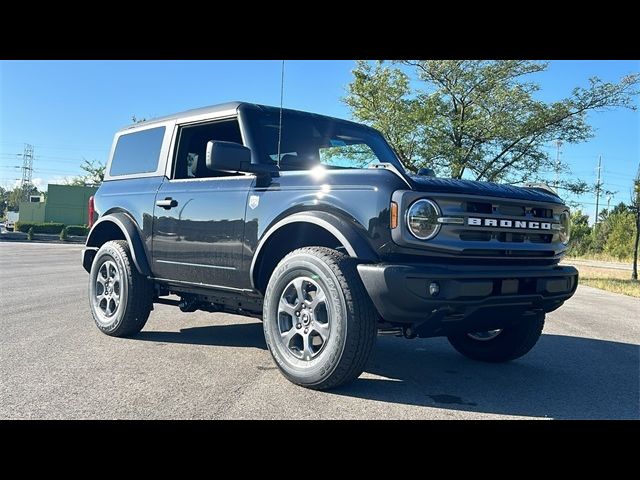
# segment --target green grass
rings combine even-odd
[[[572,259],[581,260],[590,260],[610,262],[619,263],[631,264],[633,260],[632,254],[627,257],[623,258],[614,257],[608,254],[602,253],[593,254],[590,254],[578,256],[569,256],[565,257],[565,261],[568,261]]]
[[[640,282],[631,279],[631,271],[625,270],[575,265],[579,272],[579,284],[593,287],[612,292],[640,298]]]
[[[612,292],[630,296],[640,298],[640,282],[636,280],[626,279],[604,278],[590,278],[580,278],[580,284],[589,286]]]

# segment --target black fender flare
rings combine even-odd
[[[100,225],[110,222],[120,229],[129,245],[133,261],[138,271],[142,274],[148,276],[152,275],[147,258],[147,252],[138,227],[135,221],[127,214],[123,212],[115,212],[103,216],[94,224],[87,238],[85,246],[85,250],[91,249],[98,250],[94,247],[100,248],[101,244],[97,239]]]
[[[300,212],[286,217],[272,225],[263,235],[259,242],[252,259],[250,269],[250,276],[252,288],[256,289],[255,280],[255,269],[264,247],[267,243],[270,237],[282,227],[295,223],[308,223],[316,225],[326,230],[334,236],[344,247],[347,253],[350,257],[357,258],[365,262],[377,262],[378,256],[362,234],[357,231],[353,224],[335,214],[322,211],[308,211],[306,212]]]

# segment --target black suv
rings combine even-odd
[[[133,336],[143,328],[155,303],[176,305],[183,311],[231,312],[262,318],[267,345],[281,372],[294,383],[316,389],[331,388],[356,378],[364,369],[379,331],[395,332],[408,338],[446,336],[461,354],[479,360],[501,363],[527,354],[541,335],[546,313],[556,309],[575,293],[578,271],[558,264],[569,237],[569,212],[561,199],[545,186],[524,188],[480,182],[437,178],[429,171],[408,175],[381,133],[365,125],[304,112],[236,102],[186,112],[133,125],[116,133],[104,181],[90,205],[91,230],[82,256],[83,266],[90,275],[89,294],[92,314],[99,329],[110,336]]]

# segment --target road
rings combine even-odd
[[[379,337],[375,353],[365,373],[355,383],[330,392],[315,392],[292,385],[279,374],[266,350],[260,322],[229,314],[183,313],[169,306],[157,306],[143,332],[135,339],[116,339],[101,334],[92,323],[86,292],[88,276],[80,266],[80,246],[0,242],[0,418],[84,419],[88,418],[305,419],[363,418],[368,419],[628,418],[640,419],[640,301],[583,286],[563,308],[549,315],[545,332],[538,345],[524,359],[501,365],[475,363],[457,354],[444,339],[407,340],[393,337]]]

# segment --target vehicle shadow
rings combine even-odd
[[[407,405],[424,406],[471,412],[567,419],[640,419],[640,346],[631,344],[561,335],[545,334],[531,352],[521,359],[504,364],[490,364],[469,360],[459,354],[442,338],[409,340],[381,335],[364,375],[351,384],[329,391],[331,395],[346,396]],[[143,331],[136,336],[136,340],[200,345],[266,349],[261,322],[186,328],[179,332]]]
[[[150,341],[164,343],[176,343],[213,346],[240,347],[250,348],[267,349],[261,323],[241,323],[243,324],[216,325],[201,327],[186,328],[182,329],[178,332],[156,331],[143,331],[135,336],[135,340]]]
[[[356,382],[332,391],[333,394],[411,405],[436,407],[445,409],[519,416],[532,416],[565,419],[640,419],[640,346],[631,344],[551,334],[543,336],[531,352],[521,359],[504,364],[490,364],[472,361],[461,356],[443,338],[409,341],[401,338],[379,337],[377,347],[365,372],[384,378],[359,378]]]

